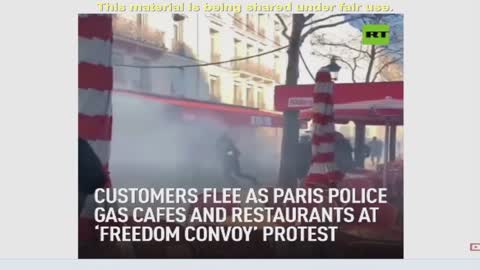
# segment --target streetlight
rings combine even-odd
[[[173,12],[172,18],[173,16],[173,21],[175,21],[176,22],[185,20],[185,16],[186,17],[184,14],[174,13]]]
[[[336,60],[334,56],[332,56],[330,63],[330,64],[321,68],[320,71],[326,71],[330,72],[331,77],[333,81],[336,81],[338,78],[338,73],[341,68],[336,62]]]

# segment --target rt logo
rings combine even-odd
[[[388,45],[390,42],[390,29],[389,25],[383,24],[367,24],[362,26],[362,44],[369,45]]]

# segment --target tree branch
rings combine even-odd
[[[376,52],[376,53],[378,56],[389,55],[403,55],[403,44],[397,44],[400,45],[395,47],[397,48],[391,48],[395,46],[387,46],[377,47]]]
[[[377,77],[382,71],[384,69],[390,65],[395,63],[401,60],[403,58],[396,58],[386,63],[375,73],[373,78],[372,81],[372,82],[376,82],[375,81]]]
[[[325,28],[335,27],[336,26],[347,23],[348,22],[362,18],[362,16],[358,16],[360,17],[352,17],[348,19],[339,22],[328,24],[322,25],[318,25],[309,29],[308,31],[301,35],[301,38],[300,43],[304,43],[303,42],[307,36],[308,37],[311,34],[320,29]]]
[[[315,14],[307,14],[309,15],[305,16],[305,22],[312,18]],[[309,24],[304,25],[306,26]]]
[[[288,28],[285,22],[282,17],[281,17],[279,13],[277,13],[275,14],[278,19],[282,25],[283,27],[282,34],[285,38],[289,40],[290,38],[287,33],[288,29]]]
[[[403,48],[396,49],[394,50],[387,48],[383,48],[379,50],[378,49],[376,53],[377,57],[388,56],[396,55],[397,56],[403,56]]]
[[[344,43],[340,43],[326,42],[321,40],[321,38],[317,38],[317,43],[313,42],[312,41],[312,45],[321,45],[337,47],[343,47],[357,52],[362,53],[369,55],[369,53],[370,52],[359,49],[357,49],[349,45]]]
[[[348,14],[334,14],[336,15],[331,15],[326,17],[311,21],[311,22],[305,24],[305,26],[309,26],[314,24],[317,23],[328,20],[329,19],[336,17],[339,17],[347,15]]]

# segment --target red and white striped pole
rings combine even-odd
[[[338,181],[342,179],[343,174],[336,169],[334,152],[335,136],[334,116],[333,107],[333,93],[334,85],[329,70],[325,69],[320,69],[316,75],[316,82],[313,95],[314,100],[312,110],[312,158],[309,171],[305,183],[306,187],[333,187]]]
[[[79,100],[78,127],[79,137],[87,140],[101,161],[105,171],[107,180],[106,183],[107,188],[111,185],[108,170],[108,163],[110,155],[110,145],[112,129],[112,111],[111,96],[113,85],[113,71],[111,62],[113,34],[111,15],[80,14],[78,18],[78,88]],[[95,204],[92,196],[88,196],[81,214],[80,222],[86,222],[93,221]],[[87,238],[81,226],[80,238]]]

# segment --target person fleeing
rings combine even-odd
[[[305,178],[308,174],[312,157],[312,146],[310,136],[306,135],[302,135],[300,139],[297,150],[298,150],[298,154],[296,163],[297,167],[297,177],[298,185],[303,187],[303,183]]]
[[[258,185],[258,182],[256,178],[250,175],[246,174],[241,171],[240,164],[239,160],[240,152],[233,141],[228,135],[229,134],[224,133],[220,137],[217,142],[217,146],[219,151],[219,155],[224,175],[228,179],[233,183],[236,183],[238,178],[243,178],[248,180],[254,184],[254,185]]]

